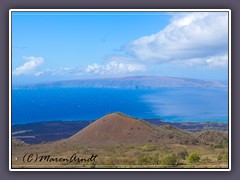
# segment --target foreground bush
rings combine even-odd
[[[200,161],[200,157],[199,154],[195,153],[192,153],[188,156],[187,161],[187,162],[191,164],[197,163]]]
[[[218,161],[221,162],[228,162],[228,153],[226,152],[220,152],[217,157]]]
[[[153,145],[145,145],[141,147],[141,150],[146,151],[153,151],[157,148]]]
[[[136,162],[137,165],[147,165],[147,164],[151,165],[155,165],[159,164],[159,160],[157,156],[142,156],[138,158]]]
[[[161,158],[161,165],[168,166],[172,166],[177,165],[177,158],[175,154],[171,155],[169,155],[165,156],[162,160]]]

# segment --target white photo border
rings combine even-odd
[[[231,136],[231,10],[229,9],[10,9],[9,12],[9,171],[231,171],[231,141],[232,143]],[[112,168],[98,169],[97,168],[91,169],[78,168],[74,169],[66,168],[62,169],[54,168],[42,168],[26,169],[22,168],[16,169],[18,168],[12,168],[12,112],[11,114],[12,106],[12,49],[12,12],[228,12],[228,136],[229,140],[228,147],[228,168],[205,168],[197,169],[193,168],[185,169],[160,169],[142,168],[136,169],[132,168],[132,169],[128,168],[118,169],[117,168],[111,169]]]

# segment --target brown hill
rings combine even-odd
[[[99,119],[66,140],[66,142],[80,144],[88,146],[96,146],[117,145],[122,144],[131,145],[154,144],[176,143],[191,144],[197,142],[193,136],[191,132],[184,131],[169,125],[160,126],[160,127],[151,124],[145,121],[136,119],[125,115],[120,113],[113,113],[105,116]]]

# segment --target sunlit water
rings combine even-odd
[[[46,89],[12,89],[12,124],[43,121],[64,120],[94,120],[112,112],[120,112],[139,118],[143,118],[147,119],[152,118],[157,118],[174,122],[187,122],[192,121],[196,122],[209,121],[228,122],[228,90],[218,88],[214,89],[200,88],[166,88],[151,90],[112,89],[90,88],[56,88]]]

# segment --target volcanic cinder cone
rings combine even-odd
[[[97,120],[85,128],[74,135],[67,139],[67,142],[71,143],[75,143],[90,146],[104,146],[124,144],[129,145],[155,144],[176,143],[188,143],[193,141],[192,133],[190,133],[168,125],[162,126],[159,127],[148,123],[148,122],[130,117],[120,113],[113,113],[105,116]]]

